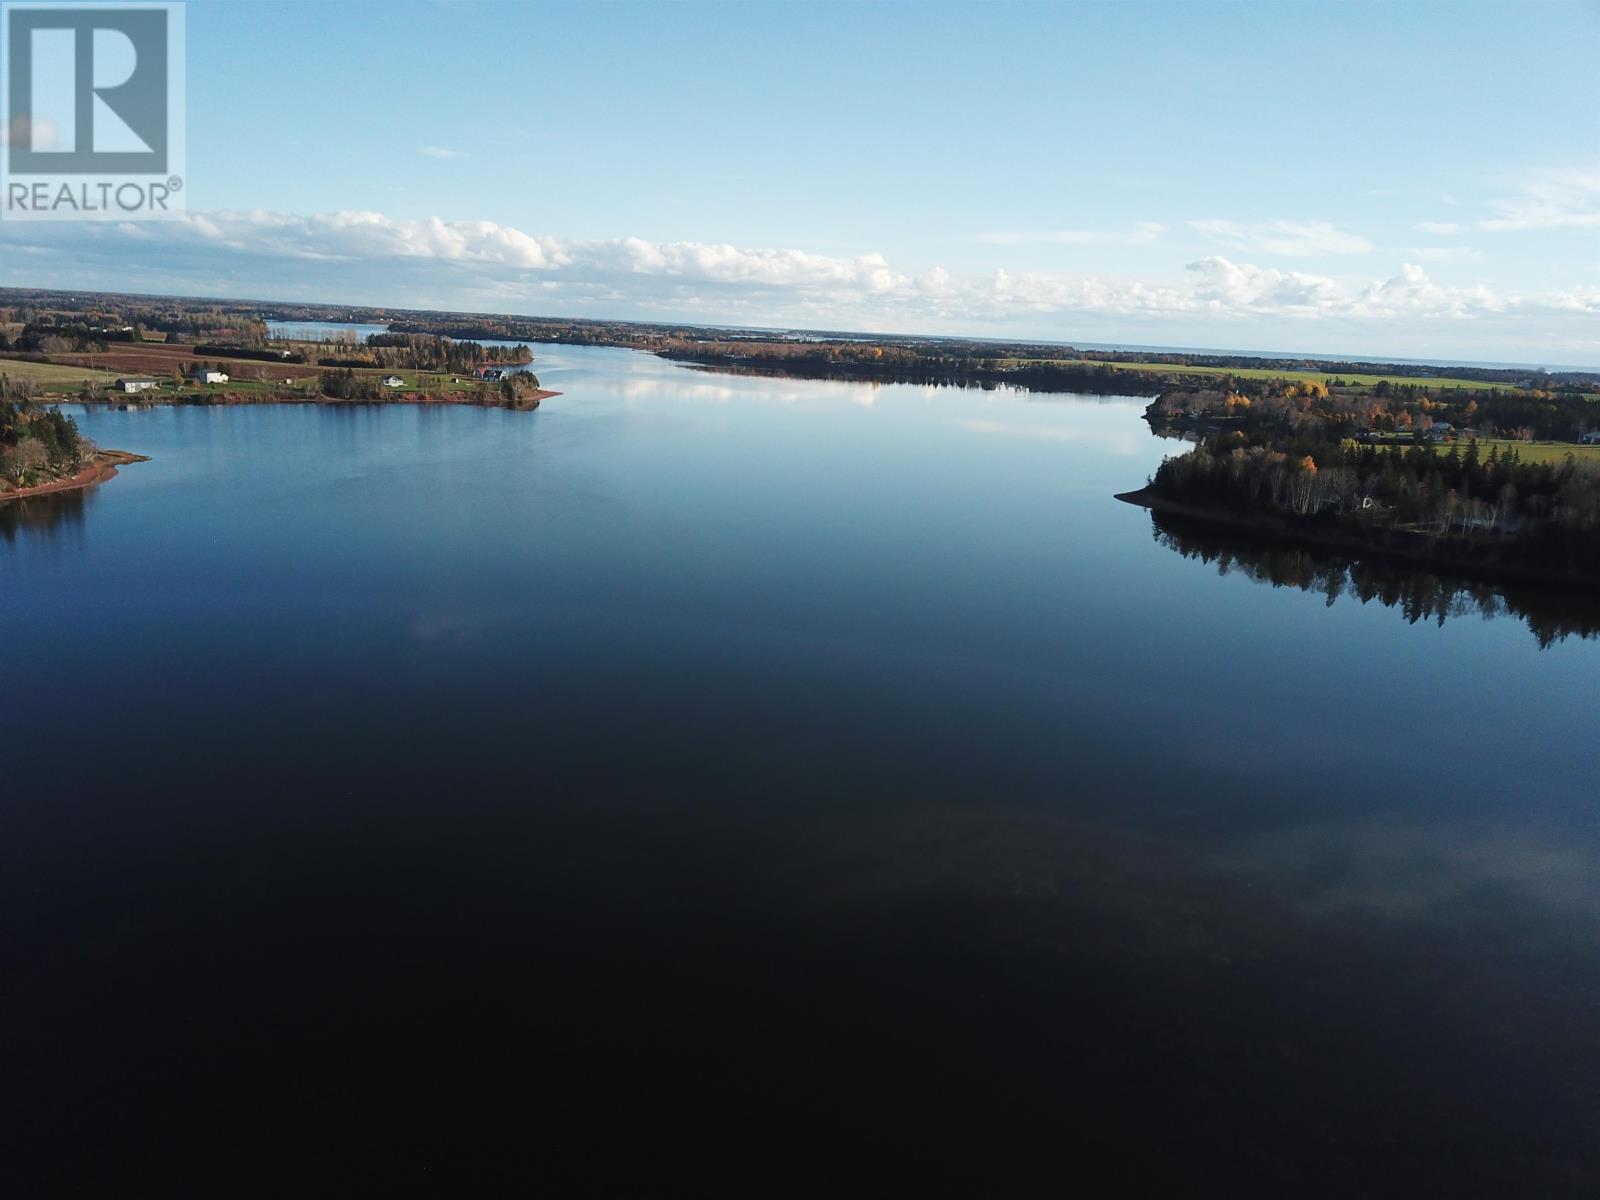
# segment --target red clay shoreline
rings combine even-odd
[[[116,476],[118,467],[132,463],[150,461],[149,457],[127,452],[111,450],[97,452],[89,466],[70,477],[37,486],[15,489],[0,485],[0,503],[62,493],[96,486]]]

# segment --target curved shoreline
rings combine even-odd
[[[1493,583],[1533,584],[1573,592],[1600,593],[1600,579],[1523,564],[1480,559],[1438,552],[1439,541],[1422,533],[1405,533],[1409,546],[1379,545],[1350,533],[1301,527],[1280,516],[1256,516],[1208,508],[1161,496],[1148,487],[1113,495],[1115,499],[1157,513],[1225,527],[1286,545],[1375,559],[1417,570],[1440,570]]]
[[[176,407],[219,407],[289,405],[339,406],[363,405],[377,407],[396,405],[499,408],[514,411],[533,411],[545,400],[562,395],[561,392],[540,389],[521,403],[509,404],[503,401],[485,403],[474,395],[449,396],[436,393],[399,393],[378,398],[340,398],[323,395],[220,393],[205,397],[184,397],[158,396],[152,399],[118,397],[66,398],[62,402],[93,406],[121,407],[131,405],[141,408]]]
[[[118,474],[117,468],[131,463],[151,461],[148,456],[113,450],[97,452],[91,464],[72,476],[46,484],[20,489],[0,488],[0,503],[62,493],[89,488],[109,480]]]

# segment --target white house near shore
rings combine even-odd
[[[395,375],[391,375],[384,378],[382,382],[385,387],[394,388],[404,387],[404,380]]]
[[[230,382],[230,376],[225,372],[214,370],[198,370],[193,373],[194,381],[205,384],[220,384]]]
[[[157,389],[158,381],[152,378],[132,377],[123,377],[116,380],[113,387],[117,390],[130,394]]]

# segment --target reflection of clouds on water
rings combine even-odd
[[[639,376],[629,378],[615,386],[615,390],[627,400],[651,399],[683,400],[724,404],[734,401],[740,394],[736,389],[707,383],[703,384],[668,378]]]
[[[983,386],[881,380],[788,378],[760,371],[708,367],[694,363],[670,360],[636,352],[617,352],[625,356],[605,383],[608,390],[629,401],[658,401],[726,405],[738,402],[800,408],[823,412],[842,408],[921,411],[937,404],[1004,413],[1019,411],[1019,406],[1070,406],[1123,407],[1141,413],[1145,404],[1125,397],[1034,392],[1009,385]],[[1040,422],[1013,425],[998,421],[971,425],[972,432],[1005,433],[1046,441],[1082,441],[1121,457],[1139,454],[1139,443],[1148,441],[1142,426],[1133,426],[1121,436],[1098,432],[1074,436],[1062,428]],[[573,396],[582,395],[582,384],[567,384]]]
[[[417,617],[411,622],[409,633],[414,640],[429,645],[466,640],[474,634],[481,632],[484,624],[480,621],[474,621],[458,614],[431,614]]]
[[[1091,444],[1117,456],[1134,456],[1140,453],[1140,442],[1146,440],[1135,434],[1109,430],[1087,429],[1074,426],[1030,423],[1018,423],[989,419],[971,419],[957,422],[958,427],[969,432],[990,435],[1002,435],[1030,440],[1068,443]]]
[[[512,614],[508,611],[487,607],[463,605],[421,612],[411,619],[407,631],[412,640],[426,646],[457,646],[479,641],[494,628],[503,624]]]
[[[1600,850],[1528,828],[1476,828],[1447,821],[1426,824],[1395,817],[1377,817],[1351,822],[1318,822],[1248,840],[1208,858],[1212,868],[1283,894],[1299,911],[1318,916],[1351,911],[1403,923],[1460,920],[1464,908],[1479,900],[1494,903],[1507,896],[1536,903],[1578,918],[1600,918]]]
[[[708,382],[704,373],[690,372],[678,368],[672,373],[661,375],[636,375],[613,387],[627,400],[666,400],[727,405],[739,401],[790,406],[804,404],[819,408],[834,408],[839,400],[858,407],[872,407],[879,389],[876,384],[834,384],[740,377],[732,384]]]

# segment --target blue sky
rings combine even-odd
[[[1600,365],[1600,5],[1590,2],[1493,4],[782,4],[282,3],[194,0],[188,5],[188,221],[176,226],[0,226],[0,282],[621,317]]]

